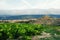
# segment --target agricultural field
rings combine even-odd
[[[0,23],[0,40],[15,40],[16,39],[16,40],[60,40],[60,26],[54,26],[54,25],[31,24],[31,23]],[[46,35],[48,34],[49,36]],[[43,37],[46,36],[46,37]],[[38,37],[38,36],[40,36]],[[41,37],[41,36],[43,36]],[[50,37],[49,36],[50,36]],[[36,38],[35,37],[36,37]]]

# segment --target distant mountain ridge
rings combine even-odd
[[[0,10],[0,15],[32,15],[35,14],[33,15],[38,14],[51,14],[60,15],[60,9],[26,9],[22,10]]]
[[[24,19],[37,18],[41,18],[43,16],[47,15],[54,18],[60,18],[60,9],[26,9],[24,10],[0,10],[0,20],[13,20],[20,19]]]
[[[2,15],[4,16],[0,16],[0,20],[13,20],[24,19],[30,19],[37,18],[41,18],[42,16],[46,16],[44,15]],[[49,14],[51,15],[46,15],[51,17],[54,18],[60,18],[60,15],[55,15]]]

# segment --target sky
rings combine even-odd
[[[29,9],[48,9],[52,8],[56,9],[60,9],[60,0],[0,0],[0,10],[16,10]]]

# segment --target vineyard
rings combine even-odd
[[[52,26],[54,25],[50,26],[52,25],[47,25],[37,24],[33,24],[27,23],[29,24],[23,23],[0,23],[0,40],[15,39],[20,40],[32,40],[33,36],[35,36],[40,35],[38,36],[42,35],[42,32],[49,33],[51,33],[49,34],[53,36],[49,38],[45,38],[47,39],[43,38],[39,39],[40,40],[60,40],[60,26]]]

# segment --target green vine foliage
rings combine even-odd
[[[43,31],[47,33],[51,33],[53,36],[55,33],[60,35],[60,31],[58,30],[60,27],[60,26],[56,26],[58,27],[54,26],[47,25],[43,26],[42,24],[31,24],[27,23],[29,24],[23,23],[0,23],[0,38],[1,40],[12,39],[18,39],[22,40],[20,39],[25,40],[31,40],[32,37],[31,36],[41,35],[41,34]],[[21,37],[22,36],[22,38],[18,38]]]

